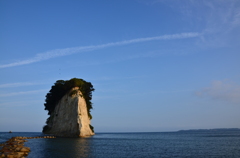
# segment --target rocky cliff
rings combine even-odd
[[[73,88],[66,94],[62,97],[51,114],[47,121],[47,129],[45,129],[44,133],[47,134],[54,134],[55,136],[68,137],[82,137],[94,135],[94,133],[90,127],[90,117],[88,114],[86,102],[81,92],[78,87],[74,87],[76,88]]]

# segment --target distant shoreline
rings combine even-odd
[[[182,130],[176,131],[179,132],[194,131],[240,131],[240,128],[215,128],[211,129],[196,129]]]

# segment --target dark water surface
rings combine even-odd
[[[147,133],[98,133],[94,136],[87,138],[67,138],[45,139],[30,139],[24,145],[31,148],[28,158],[76,158],[80,157],[101,158],[113,158],[136,157],[140,157],[144,158],[148,157],[171,158],[240,158],[240,131],[186,131],[182,132],[169,132]],[[0,143],[14,136],[41,136],[44,134],[35,132],[33,133],[29,132],[11,133],[6,133],[0,132]]]

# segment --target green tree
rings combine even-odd
[[[92,93],[94,90],[93,86],[90,82],[86,82],[85,80],[77,78],[73,78],[69,80],[60,80],[56,81],[47,94],[46,97],[44,107],[45,105],[45,110],[49,111],[48,112],[48,115],[52,115],[51,114],[54,110],[57,104],[64,95],[69,92],[72,88],[77,87],[79,87],[79,89],[82,93],[84,98],[86,101],[89,118],[92,118],[90,111],[92,108],[92,103],[91,101],[92,97]]]

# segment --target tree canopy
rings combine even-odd
[[[51,88],[51,90],[47,93],[44,106],[45,106],[45,110],[48,110],[48,115],[52,115],[50,114],[54,111],[55,107],[62,97],[73,88],[75,87],[79,87],[79,89],[82,93],[87,105],[88,114],[91,120],[92,117],[90,113],[90,109],[92,109],[92,103],[91,101],[92,97],[92,93],[94,90],[93,86],[92,86],[91,82],[86,82],[85,80],[76,78],[73,78],[69,80],[57,80]]]

